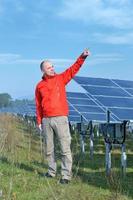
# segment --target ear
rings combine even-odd
[[[45,68],[44,65],[41,71],[43,73],[45,73]]]

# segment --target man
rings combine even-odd
[[[67,100],[65,87],[68,83],[75,75],[79,70],[86,58],[90,53],[86,48],[84,51],[72,66],[71,66],[63,72],[59,74],[56,74],[53,66],[51,62],[47,60],[41,62],[40,67],[43,74],[42,80],[37,84],[35,92],[36,107],[37,121],[39,129],[43,128],[43,131],[45,143],[45,151],[48,163],[48,172],[44,175],[47,177],[55,177],[56,173],[56,162],[54,154],[54,136],[57,137],[60,144],[61,150],[61,157],[62,155],[61,164],[61,171],[62,177],[59,182],[62,184],[67,184],[71,180],[72,172],[72,158],[70,146],[71,142],[71,137],[69,128],[68,117],[69,112]]]

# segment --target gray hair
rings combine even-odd
[[[51,61],[49,60],[43,60],[40,64],[40,69],[43,70],[43,65],[48,62],[51,63]]]

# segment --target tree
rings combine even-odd
[[[0,93],[0,107],[6,107],[10,105],[12,99],[10,95],[11,94],[5,93]]]

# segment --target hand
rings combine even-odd
[[[90,56],[91,53],[90,52],[88,48],[86,48],[83,53],[83,56]]]
[[[39,131],[42,131],[42,124],[39,124],[38,127]]]

